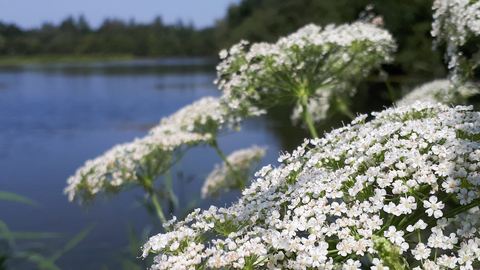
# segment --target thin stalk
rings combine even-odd
[[[389,92],[390,98],[392,102],[392,104],[395,100],[395,96],[394,92],[395,93],[393,88],[390,83],[388,79],[386,80],[385,81],[385,85],[386,85]]]
[[[478,206],[480,205],[480,201],[479,201],[464,205],[446,213],[443,217],[445,218],[449,218],[453,217],[470,209],[476,206]],[[435,220],[434,220],[430,222],[428,224],[429,226],[431,222],[433,224]]]
[[[216,139],[214,137],[211,141],[211,145],[213,145],[217,152],[225,163],[229,169],[234,175],[235,179],[239,189],[243,190],[246,186],[246,184],[243,180],[243,178],[241,174],[236,170],[233,167],[230,163],[225,155],[221,150],[218,145],[218,143]]]
[[[347,106],[343,101],[339,101],[339,109],[352,120],[356,118],[355,114],[349,110]]]
[[[179,209],[179,204],[178,199],[173,191],[172,183],[172,179],[170,169],[168,169],[165,173],[165,187],[169,196],[168,195],[168,199],[171,205],[171,207],[170,211],[173,212],[175,211],[173,210]]]
[[[302,102],[302,106],[305,118],[305,120],[307,124],[311,134],[313,138],[318,138],[318,136],[312,120],[309,113],[307,107],[306,100],[305,98],[305,102]]]
[[[162,224],[166,223],[167,221],[167,220],[161,207],[156,196],[157,195],[153,193],[151,196],[153,204],[154,204],[157,214]],[[171,230],[167,227],[165,227],[166,232]]]

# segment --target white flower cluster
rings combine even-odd
[[[307,140],[293,152],[283,154],[278,161],[283,162],[277,169],[267,165],[256,174],[258,178],[245,190],[238,202],[227,208],[211,207],[203,212],[199,209],[188,215],[184,221],[172,221],[173,231],[151,237],[143,247],[143,258],[151,252],[157,254],[151,269],[359,269],[363,268],[378,269],[471,269],[479,263],[480,251],[479,210],[480,196],[480,113],[471,111],[470,107],[461,106],[450,108],[444,105],[417,102],[413,105],[389,109],[375,114],[372,121],[365,123],[366,115],[359,116],[352,124],[325,134],[324,138]]]
[[[451,81],[445,79],[441,79],[426,83],[414,89],[406,95],[400,100],[395,103],[399,106],[410,105],[417,101],[435,103],[440,102],[447,105],[453,104],[456,105],[462,105],[466,104],[469,98],[480,93],[480,89],[472,83],[466,83],[462,85],[456,85],[451,83]]]
[[[259,110],[255,107],[249,108],[249,111],[245,112],[226,108],[221,103],[219,98],[211,97],[205,97],[183,108],[167,118],[161,120],[161,125],[172,125],[180,127],[180,129],[190,132],[195,132],[203,134],[211,133],[212,134],[216,134],[226,126],[227,128],[231,128],[241,122],[245,116],[256,115],[261,114],[265,112]]]
[[[232,109],[241,106],[249,106],[253,103],[268,106],[283,103],[299,102],[303,98],[316,99],[317,107],[329,106],[325,95],[349,96],[355,93],[355,82],[367,75],[374,68],[384,63],[392,61],[391,53],[396,49],[395,42],[389,32],[370,23],[357,22],[338,26],[330,25],[323,29],[319,26],[312,24],[305,26],[289,36],[281,38],[274,44],[264,43],[255,43],[248,47],[248,42],[242,41],[232,47],[229,51],[225,50],[220,52],[220,58],[224,60],[217,66],[217,78],[216,82],[223,91],[223,98]],[[326,111],[321,107],[319,111]],[[328,90],[329,94],[324,94]]]
[[[160,124],[150,130],[149,134],[142,138],[136,138],[133,142],[117,145],[100,156],[92,160],[87,160],[84,166],[78,169],[75,174],[68,179],[64,193],[68,195],[70,202],[77,197],[80,201],[92,198],[101,191],[108,193],[117,192],[126,184],[149,185],[148,182],[144,183],[139,181],[153,181],[170,167],[175,159],[176,150],[208,141],[227,123],[238,123],[241,119],[240,115],[233,113],[228,113],[227,109],[222,106],[218,98],[210,97],[205,97],[181,109],[176,113],[161,120]]]
[[[446,57],[447,57],[449,69],[458,68],[458,60],[461,55],[459,52],[459,47],[465,44],[470,37],[480,35],[480,1],[476,0],[435,0],[433,6],[434,11],[431,35],[436,38],[436,42],[437,46],[442,40],[446,41],[447,45]]]
[[[224,161],[220,167],[217,163],[214,169],[207,177],[201,190],[201,197],[205,198],[209,196],[218,196],[220,193],[228,191],[235,188],[240,189],[246,187],[248,182],[253,175],[252,170],[255,170],[259,162],[265,155],[266,151],[266,147],[251,146],[252,147],[235,151],[227,157],[227,160],[232,167],[233,172]]]

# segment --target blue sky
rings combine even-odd
[[[99,27],[105,18],[114,18],[128,21],[133,18],[138,23],[150,23],[157,15],[161,16],[165,24],[172,24],[176,22],[180,19],[185,23],[193,22],[196,28],[202,28],[214,25],[215,20],[222,18],[226,13],[228,6],[231,4],[240,2],[240,0],[0,0],[0,21],[6,23],[14,23],[24,29],[39,28],[43,22],[49,22],[57,25],[66,18],[71,15],[76,18],[80,15],[84,15],[91,27],[95,28]]]

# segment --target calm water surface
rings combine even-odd
[[[54,240],[50,249],[43,254],[48,255],[63,245],[74,235],[91,224],[95,224],[94,230],[77,246],[63,255],[56,263],[62,269],[120,269],[119,254],[128,247],[127,224],[131,223],[138,234],[152,222],[144,208],[138,206],[137,199],[144,197],[142,190],[136,189],[122,193],[107,200],[97,200],[94,206],[87,211],[76,203],[69,203],[63,192],[68,177],[88,159],[97,157],[116,144],[131,141],[136,137],[145,136],[149,128],[158,123],[162,116],[166,116],[204,96],[219,96],[220,92],[212,83],[215,77],[214,64],[205,59],[163,59],[109,63],[34,65],[11,68],[0,68],[0,190],[16,193],[34,199],[42,205],[38,208],[1,200],[0,220],[4,221],[12,231],[65,232],[66,237]],[[265,117],[246,120],[241,131],[218,139],[221,147],[227,155],[235,150],[255,145],[269,145],[267,154],[261,165],[276,164],[281,142],[277,135],[279,126]],[[212,148],[203,147],[190,150],[181,162],[184,177],[173,184],[183,207],[193,198],[199,198],[199,192],[205,177],[213,168],[213,164],[222,161]],[[211,204],[223,205],[228,204],[240,196],[240,192],[233,192],[215,200],[202,201],[199,207],[207,207]],[[23,264],[17,269],[31,269],[30,264]]]

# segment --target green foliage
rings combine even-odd
[[[218,50],[215,44],[213,29],[196,30],[190,25],[185,25],[181,22],[175,25],[164,25],[159,16],[150,24],[137,24],[133,21],[128,23],[118,20],[106,19],[100,28],[96,30],[92,30],[84,17],[80,15],[78,19],[71,17],[67,18],[57,26],[45,23],[40,29],[36,29],[24,31],[13,24],[5,24],[0,21],[0,56],[17,55],[115,55],[123,54],[145,57],[178,56],[193,56],[214,55]]]
[[[432,19],[432,1],[410,0],[401,1],[365,0],[352,1],[344,0],[244,0],[238,5],[229,7],[227,16],[216,25],[216,36],[220,49],[227,48],[243,39],[253,42],[265,41],[270,42],[274,41],[280,36],[284,36],[294,31],[308,23],[313,23],[325,26],[332,23],[339,24],[356,20],[367,5],[374,4],[373,12],[384,17],[385,28],[389,30],[396,39],[399,46],[395,63],[387,69],[390,74],[402,74],[432,77],[437,77],[446,75],[446,69],[442,59],[443,52],[438,50],[432,51],[432,38],[430,34]]]
[[[30,198],[15,194],[10,192],[0,191],[0,200],[9,200],[17,202],[26,204],[37,207],[40,205],[35,201],[31,199]]]
[[[99,56],[123,54],[144,57],[183,56],[214,56],[220,49],[227,48],[243,39],[253,42],[265,41],[270,42],[277,40],[279,36],[284,36],[309,23],[324,25],[332,23],[338,24],[354,21],[369,3],[374,5],[373,13],[384,16],[385,26],[397,40],[399,47],[396,57],[396,62],[386,68],[390,75],[403,75],[422,76],[428,78],[446,76],[446,69],[442,59],[444,48],[432,51],[432,38],[430,34],[432,19],[432,12],[431,8],[433,1],[409,0],[402,1],[364,0],[353,1],[343,0],[243,0],[237,5],[230,6],[226,18],[217,22],[216,27],[197,30],[190,25],[185,25],[180,22],[174,25],[165,25],[159,16],[149,24],[139,24],[107,19],[98,30],[91,29],[84,17],[73,18],[69,17],[57,26],[45,23],[40,29],[24,31],[13,24],[0,23],[0,56],[15,55],[92,55]]]
[[[125,251],[117,258],[120,260],[122,265],[122,269],[127,270],[140,270],[147,269],[151,263],[152,259],[142,260],[138,259],[142,253],[138,247],[143,245],[143,241],[151,234],[152,228],[148,227],[144,228],[139,236],[136,234],[132,224],[128,223],[127,230],[129,240],[129,244]]]
[[[51,256],[47,257],[43,255],[47,248],[46,243],[38,243],[34,240],[43,240],[57,238],[62,235],[58,233],[44,232],[20,232],[10,230],[6,223],[0,220],[0,270],[13,269],[18,265],[27,260],[36,264],[36,269],[49,269],[54,270],[61,269],[55,263],[63,254],[73,248],[85,238],[93,229],[94,225],[91,225],[72,238],[63,248],[55,250]],[[40,207],[37,202],[29,198],[9,192],[0,191],[0,200],[14,201],[36,207]],[[18,244],[18,240],[23,241]],[[28,240],[27,244],[24,240]]]
[[[38,265],[38,269],[45,269],[60,270],[60,268],[55,265],[55,261],[59,259],[64,253],[68,251],[74,247],[84,239],[93,229],[95,225],[90,225],[72,238],[64,247],[54,252],[51,256],[47,257],[42,256],[40,253],[25,254],[28,260],[34,262]]]

